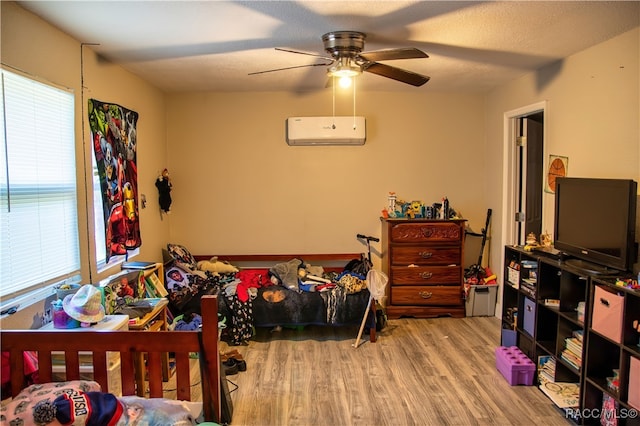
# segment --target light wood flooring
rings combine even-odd
[[[247,370],[227,378],[239,386],[231,394],[234,407],[232,425],[451,425],[565,425],[570,424],[545,395],[534,386],[511,386],[496,369],[494,351],[500,341],[500,321],[494,317],[472,317],[468,318],[407,319],[390,320],[388,325],[380,334],[376,344],[366,340],[357,348],[352,347],[358,328],[306,327],[302,330],[287,329],[277,333],[261,328],[248,346],[236,346],[247,362]],[[231,349],[222,342],[222,350]]]

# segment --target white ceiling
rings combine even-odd
[[[484,2],[446,1],[19,1],[21,5],[84,43],[99,43],[92,47],[101,55],[166,91],[283,91],[302,92],[326,89],[326,68],[308,67],[249,76],[251,72],[316,63],[322,61],[312,56],[276,51],[275,46],[323,55],[322,33],[339,30],[353,30],[367,33],[365,51],[399,47],[416,47],[427,53],[430,58],[389,61],[385,64],[430,76],[431,80],[423,86],[415,87],[365,72],[358,80],[357,90],[401,91],[484,91],[620,34],[640,25],[640,2],[564,1],[520,1]]]

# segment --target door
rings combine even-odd
[[[513,168],[514,172],[513,176],[514,180],[513,186],[514,190],[513,239],[509,244],[525,245],[526,235],[532,232],[538,237],[542,231],[542,208],[544,152],[543,145],[543,112],[538,112],[534,114],[520,116],[514,118],[516,132],[514,141],[515,151]]]
[[[532,231],[538,238],[542,232],[542,192],[544,175],[543,171],[544,163],[542,137],[542,112],[531,116],[521,117],[523,134],[525,136],[522,150],[525,156],[524,162],[525,162],[524,190],[522,190],[524,202],[522,205],[524,213],[523,223],[520,244],[524,244],[527,235]]]

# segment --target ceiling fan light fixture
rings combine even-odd
[[[346,60],[340,59],[337,64],[328,68],[328,72],[329,76],[339,78],[347,77],[350,78],[360,75],[362,71],[360,66],[354,63],[348,58]]]
[[[352,79],[365,72],[374,74],[418,87],[429,81],[429,77],[379,62],[384,61],[425,58],[429,57],[426,53],[416,48],[410,47],[393,48],[363,52],[366,34],[356,31],[335,31],[323,34],[322,39],[325,50],[329,56],[280,48],[275,48],[277,50],[318,57],[330,62],[318,63],[274,69],[250,74],[261,74],[267,72],[315,66],[327,66],[327,75],[338,81],[342,87],[348,86]]]
[[[361,72],[359,67],[337,67],[334,69],[332,68],[329,73],[331,76],[339,78],[346,77],[350,78],[358,76]]]
[[[339,78],[338,83],[341,88],[345,89],[349,88],[352,84],[352,77],[344,76]]]

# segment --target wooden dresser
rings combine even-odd
[[[442,220],[391,218],[382,218],[382,269],[388,276],[386,310],[389,318],[411,317],[422,318],[444,316],[465,317],[464,293],[463,248],[465,220]]]

